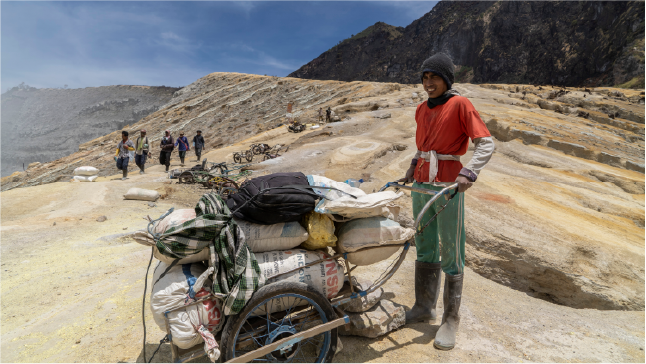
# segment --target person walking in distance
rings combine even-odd
[[[193,145],[195,149],[195,153],[197,157],[197,161],[199,162],[201,158],[202,150],[204,149],[205,143],[205,142],[200,130],[197,130],[197,134],[193,139]]]
[[[329,106],[326,110],[326,122],[331,122],[331,109]]]
[[[146,134],[146,130],[142,129],[140,132],[140,136],[136,139],[135,144],[135,161],[136,165],[140,168],[140,174],[144,174],[146,160],[150,157],[149,147],[149,143]]]
[[[323,120],[323,111],[322,107],[320,107],[318,113],[319,122],[322,122]]]
[[[441,350],[451,350],[455,345],[458,326],[464,274],[465,254],[464,193],[476,180],[480,172],[490,159],[494,149],[494,142],[485,124],[470,101],[452,87],[454,80],[454,64],[446,54],[438,53],[423,62],[420,72],[421,81],[429,99],[417,106],[415,117],[417,126],[416,135],[417,152],[402,182],[414,182],[413,187],[438,191],[447,186],[458,182],[457,196],[449,200],[439,199],[449,204],[423,232],[415,237],[417,257],[415,264],[415,303],[412,309],[406,313],[406,324],[421,321],[434,321],[436,317],[436,304],[439,296],[441,272],[445,273],[444,291],[443,295],[444,311],[440,327],[435,336],[434,347]],[[415,219],[432,196],[412,191],[413,212]],[[476,146],[473,155],[465,167],[460,163],[460,156],[466,154],[470,138]],[[431,207],[421,220],[420,226],[424,226],[440,207]]]
[[[171,135],[169,130],[165,130],[165,135],[162,139],[160,145],[161,150],[160,157],[160,162],[166,166],[167,173],[169,170],[171,155],[174,148],[174,141]]]
[[[133,143],[128,138],[129,135],[128,131],[122,131],[122,140],[118,144],[115,156],[115,158],[117,169],[122,170],[122,180],[126,180],[128,171],[127,169],[130,157],[130,152],[135,150]]]
[[[184,136],[184,132],[180,130],[180,135],[177,139],[174,146],[178,146],[180,161],[181,166],[184,166],[184,162],[186,154],[187,151],[190,150],[188,139]]]

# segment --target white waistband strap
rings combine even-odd
[[[438,160],[447,160],[460,161],[460,156],[456,155],[437,154],[437,151],[430,150],[432,151],[422,152],[421,153],[420,157],[424,159],[425,161],[429,163],[429,182],[433,182],[438,172]]]

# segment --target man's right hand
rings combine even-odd
[[[398,182],[404,182],[404,184],[407,183],[414,182],[414,177],[415,165],[411,165],[407,171],[405,177],[397,181]]]

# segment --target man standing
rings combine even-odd
[[[331,122],[331,109],[329,106],[326,111],[326,122]]]
[[[322,122],[323,120],[323,111],[322,107],[320,107],[318,112],[319,122]]]
[[[205,142],[200,130],[197,130],[197,134],[193,139],[193,145],[195,149],[195,153],[197,157],[197,161],[199,162],[201,158],[201,154],[205,144]]]
[[[184,166],[184,160],[186,155],[186,151],[190,150],[188,139],[184,136],[184,132],[180,130],[180,135],[176,141],[174,146],[179,146],[178,150],[181,163],[180,162],[181,166]]]
[[[415,267],[415,305],[406,314],[406,323],[436,320],[436,305],[439,295],[441,271],[445,271],[444,300],[444,312],[441,325],[435,337],[434,345],[437,349],[449,350],[454,347],[460,317],[459,310],[461,301],[465,254],[464,193],[476,180],[479,173],[490,159],[494,149],[493,139],[478,113],[468,99],[459,95],[452,87],[454,80],[454,65],[447,55],[439,53],[424,61],[420,74],[424,89],[429,96],[428,100],[417,107],[415,118],[417,124],[416,141],[418,150],[404,178],[399,181],[414,182],[413,187],[438,191],[451,184],[458,182],[458,193],[453,199],[440,199],[438,203],[449,204],[424,231],[421,236],[415,236],[417,255]],[[413,192],[413,212],[416,217],[432,196]],[[476,144],[472,160],[463,168],[459,158],[467,152],[469,138]],[[437,211],[437,207],[432,207],[421,220],[420,226],[424,226]]]
[[[169,130],[165,130],[165,135],[162,139],[160,145],[161,150],[160,157],[160,162],[166,166],[167,173],[169,170],[171,155],[174,148],[174,142]]]
[[[117,169],[122,170],[122,180],[126,180],[128,171],[127,170],[128,165],[130,157],[130,152],[135,150],[133,143],[128,138],[129,134],[128,131],[122,131],[122,141],[118,142],[117,150],[115,156],[116,163]]]
[[[144,174],[146,159],[150,156],[148,139],[146,135],[146,130],[142,129],[140,132],[140,136],[136,139],[135,146],[135,160],[136,164],[140,169],[140,174]]]

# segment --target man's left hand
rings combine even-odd
[[[458,183],[458,192],[464,192],[472,186],[473,182],[470,181],[467,177],[460,175],[456,178],[456,182]]]

